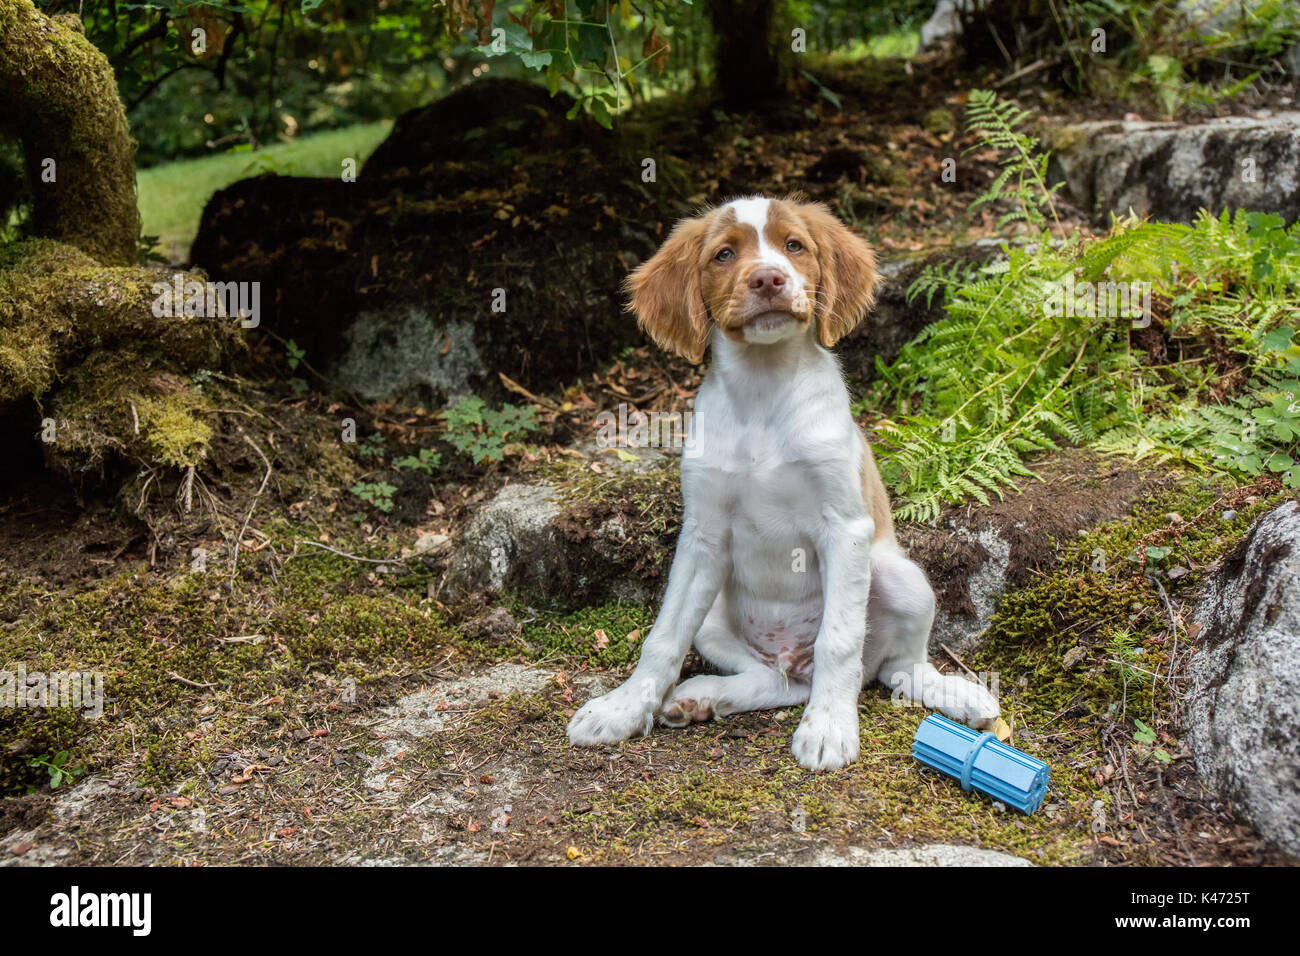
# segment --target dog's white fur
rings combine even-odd
[[[729,295],[747,321],[708,327],[714,360],[695,402],[695,454],[682,458],[681,477],[684,507],[682,528],[660,613],[633,675],[619,688],[582,706],[568,725],[569,739],[577,745],[598,745],[649,733],[657,716],[668,727],[749,710],[807,704],[791,748],[799,763],[812,770],[833,770],[857,760],[859,745],[857,695],[865,682],[877,678],[901,695],[980,727],[998,716],[998,704],[982,686],[936,671],[926,653],[936,602],[923,572],[873,520],[864,472],[876,473],[855,421],[837,361],[819,342],[811,312],[801,318],[796,298],[820,293],[807,287],[812,264],[772,242],[768,220],[774,200],[745,198],[719,209],[733,229],[756,231]],[[748,275],[758,268],[781,271],[786,282],[779,295],[756,305]],[[677,685],[682,662],[691,643],[721,674],[696,676]],[[842,267],[823,241],[817,250],[823,285],[827,271]],[[707,249],[700,262],[714,267]],[[786,214],[804,207],[786,202]]]

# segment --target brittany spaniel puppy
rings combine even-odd
[[[875,253],[819,203],[745,197],[678,224],[660,250],[628,278],[632,308],[654,342],[698,364],[711,344],[713,361],[694,404],[694,453],[683,457],[680,473],[685,511],[662,607],[634,672],[622,686],[583,705],[567,726],[572,744],[599,745],[649,733],[656,719],[669,728],[745,711],[807,704],[791,745],[798,762],[811,770],[832,770],[856,761],[859,750],[858,694],[865,681],[877,678],[901,695],[975,726],[988,726],[1000,711],[987,689],[958,677],[941,674],[928,660],[927,642],[935,611],[935,598],[922,570],[905,556],[896,539],[889,502],[864,435],[851,415],[848,391],[830,347],[856,325],[874,300]],[[681,664],[691,644],[720,672],[679,681]]]

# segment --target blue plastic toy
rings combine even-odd
[[[913,756],[925,764],[959,780],[964,790],[976,790],[1030,815],[1040,807],[1048,788],[1050,771],[1048,765],[998,741],[993,733],[976,731],[933,713],[921,723],[914,738]]]

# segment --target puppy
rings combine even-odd
[[[682,458],[681,475],[684,509],[682,527],[662,606],[633,675],[619,688],[582,706],[567,726],[575,745],[599,745],[649,733],[655,720],[671,728],[739,712],[807,704],[791,745],[798,763],[814,771],[832,770],[856,761],[859,750],[858,695],[865,681],[879,679],[898,694],[978,727],[990,724],[1000,709],[984,687],[937,671],[928,661],[927,642],[935,611],[935,598],[922,570],[905,556],[896,539],[889,502],[865,437],[853,419],[839,365],[828,349],[855,326],[874,301],[875,253],[819,203],[761,197],[738,199],[678,224],[657,254],[628,277],[631,305],[646,332],[659,345],[698,364],[711,344],[713,362],[695,400],[693,453]],[[691,644],[720,673],[697,676],[678,684],[682,662]]]

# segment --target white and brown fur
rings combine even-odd
[[[815,771],[839,768],[858,759],[858,694],[865,681],[879,679],[900,695],[980,727],[998,716],[998,704],[984,688],[933,668],[926,651],[936,603],[923,571],[906,557],[896,540],[889,502],[865,437],[854,420],[839,365],[828,349],[858,323],[874,301],[875,253],[819,203],[757,197],[735,200],[678,224],[657,254],[628,277],[632,308],[654,342],[697,363],[712,346],[712,364],[695,402],[694,454],[683,458],[681,474],[684,508],[682,527],[661,610],[634,672],[622,686],[582,706],[567,727],[573,744],[598,745],[649,733],[655,720],[671,728],[743,711],[807,704],[791,748],[799,763]],[[681,665],[691,643],[720,673],[679,681]]]

